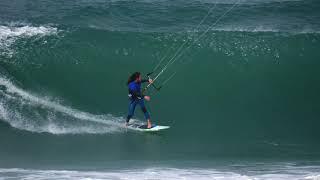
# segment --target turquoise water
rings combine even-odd
[[[271,0],[262,2],[253,0],[231,1],[168,1],[158,0],[124,1],[81,0],[77,1],[47,1],[5,0],[0,3],[0,176],[4,178],[56,178],[77,179],[81,178],[106,179],[143,179],[148,178],[171,179],[212,179],[216,178],[231,179],[317,179],[320,174],[319,114],[320,108],[319,84],[320,32],[320,3],[314,0],[300,1]],[[131,72],[140,71],[144,74],[150,72],[164,59],[153,75],[157,74],[181,47],[183,51],[154,84],[160,85],[172,76],[159,92],[151,88],[146,92],[152,99],[147,104],[153,123],[172,126],[169,130],[154,134],[147,134],[125,129],[123,125],[127,111],[127,92],[126,81]],[[138,109],[133,122],[144,123],[143,114]]]

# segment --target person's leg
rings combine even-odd
[[[129,102],[128,115],[126,121],[126,125],[128,125],[129,121],[132,117],[134,114],[135,109],[137,102],[136,104],[136,100],[132,100],[130,101]]]
[[[145,118],[147,121],[147,128],[151,128],[152,125],[151,124],[150,116],[145,106],[144,101],[142,98],[140,101],[139,99],[139,104],[141,108],[142,112],[143,111]]]

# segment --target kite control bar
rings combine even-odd
[[[162,87],[163,86],[158,87],[154,84],[153,83],[149,84],[149,85],[144,88],[144,91],[148,89],[146,88],[149,88],[150,85],[153,86],[158,92]],[[151,72],[147,74],[148,79],[152,79],[151,76],[152,73],[153,75],[153,72]]]

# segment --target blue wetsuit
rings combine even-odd
[[[139,105],[141,108],[143,112],[146,119],[150,119],[150,117],[149,113],[148,113],[144,103],[144,97],[141,92],[141,83],[148,82],[148,80],[143,80],[140,82],[132,81],[132,82],[128,84],[129,96],[129,110],[126,122],[130,122],[129,121],[134,114],[135,109],[136,105]]]

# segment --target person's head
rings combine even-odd
[[[129,78],[127,84],[128,84],[134,81],[139,82],[141,82],[141,73],[140,72],[136,72],[132,74]]]

